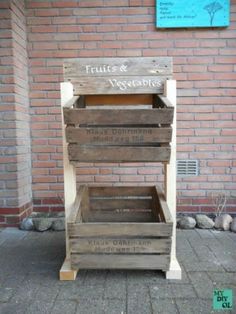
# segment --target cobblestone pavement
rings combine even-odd
[[[65,252],[64,239],[64,232],[26,232],[11,228],[7,228],[0,232],[0,314],[42,314],[46,313],[55,314],[96,314],[100,313],[113,314],[147,314],[152,313],[171,314],[178,313],[182,314],[201,313],[236,313],[235,301],[236,297],[236,234],[228,232],[221,232],[205,230],[177,231],[177,255],[183,271],[183,277],[181,281],[173,280],[167,281],[162,272],[154,271],[115,271],[111,270],[99,271],[80,271],[75,281],[65,282],[58,280],[58,273],[63,261]],[[213,289],[233,289],[234,295],[234,309],[230,311],[212,311],[212,304]]]

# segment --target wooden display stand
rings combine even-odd
[[[60,280],[74,280],[79,268],[94,269],[104,268],[127,269],[157,269],[165,271],[167,279],[181,279],[181,270],[176,258],[176,82],[171,79],[172,69],[171,58],[86,58],[82,59],[68,60],[64,63],[64,77],[68,82],[61,83],[61,99],[63,123],[64,196],[66,219],[66,257],[60,272]],[[83,185],[76,187],[76,176],[75,163],[83,162],[158,162],[164,164],[164,194],[158,186],[146,187],[95,187]]]

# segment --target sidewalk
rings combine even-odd
[[[58,273],[64,259],[65,250],[64,239],[64,232],[47,232],[43,233],[31,232],[26,232],[11,228],[6,228],[0,232],[0,314],[42,314],[46,313],[55,314],[98,314],[102,313],[111,314],[171,314],[178,313],[182,314],[201,313],[207,314],[212,313],[236,313],[236,234],[228,232],[222,232],[203,230],[183,231],[177,230],[177,254],[183,270],[183,279],[179,281],[167,281],[162,273],[157,271],[87,271],[83,270],[79,271],[76,281],[64,282],[58,280]],[[234,311],[212,311],[212,296],[215,288],[220,289],[234,289]]]

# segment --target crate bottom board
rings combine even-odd
[[[166,271],[169,267],[170,259],[170,255],[150,255],[145,254],[145,255],[114,254],[71,254],[70,256],[72,269],[76,270],[79,269],[153,269]]]

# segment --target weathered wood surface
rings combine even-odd
[[[109,146],[100,147],[98,146],[82,146],[75,144],[69,144],[68,149],[69,154],[69,158],[71,161],[84,162],[161,162],[168,161],[170,157],[170,147],[139,147]]]
[[[67,221],[68,223],[72,223],[79,220],[81,215],[81,208],[80,208],[82,200],[84,196],[84,194],[86,190],[86,186],[84,185],[82,185],[78,187],[76,198],[73,204],[68,208],[67,209]]]
[[[75,280],[77,275],[78,269],[78,267],[76,270],[72,270],[71,266],[71,262],[70,258],[66,258],[60,270],[59,275],[59,279],[62,281],[68,281]],[[69,247],[69,244],[68,245]]]
[[[69,244],[70,242],[70,247],[71,253],[124,253],[124,252],[129,254],[134,253],[169,253],[170,249],[171,239],[169,238],[158,239],[148,238],[102,238],[104,239],[98,238],[82,238],[80,239],[70,239]]]
[[[139,76],[147,76],[168,75],[172,74],[172,57],[137,57],[121,58],[115,57],[117,58],[92,58],[66,59],[64,62],[64,77],[67,81],[73,77],[101,77],[120,76],[124,75],[130,76],[134,75]]]
[[[139,109],[135,110],[129,109],[91,109],[72,109],[64,108],[64,120],[66,124],[77,124],[94,126],[97,125],[131,125],[146,126],[144,125],[171,124],[173,121],[173,108],[149,109]]]
[[[134,199],[116,198],[116,196],[113,197],[115,198],[108,198],[110,199],[105,198],[99,199],[91,199],[90,202],[90,209],[93,210],[97,210],[101,209],[105,210],[109,210],[118,209],[116,210],[123,209],[151,209],[152,204],[151,199]]]
[[[69,237],[93,237],[112,236],[110,237],[117,236],[150,236],[167,237],[171,236],[172,232],[172,224],[166,223],[79,223],[69,224],[68,222],[68,227]]]
[[[95,222],[93,223],[102,222],[118,223],[117,222],[123,223],[130,222],[137,223],[141,223],[154,222],[155,220],[151,211],[152,210],[138,211],[116,211],[97,210],[95,211],[91,211],[85,222]]]
[[[126,197],[131,196],[135,197],[142,196],[152,196],[153,186],[120,186],[100,187],[96,187],[92,186],[90,187],[89,188],[89,194],[91,198],[94,197],[110,197],[114,196],[119,197]]]
[[[121,77],[112,77],[108,78],[98,77],[72,77],[69,81],[73,84],[74,90],[74,94],[77,95],[112,94],[142,94],[163,93],[164,89],[164,83],[166,80],[171,78],[171,76],[152,77],[154,76],[141,77],[123,76]]]
[[[84,185],[85,188],[84,188],[81,204],[80,203],[81,213],[82,218],[85,222],[87,220],[90,214],[90,204],[89,197],[88,186]]]
[[[94,269],[107,269],[105,268],[112,269],[156,269],[167,270],[169,266],[170,255],[158,255],[142,254],[131,255],[127,254],[123,255],[111,254],[71,254],[71,258],[72,268],[77,269],[77,268]]]
[[[154,196],[156,193],[156,198],[159,204],[159,208],[163,213],[163,217],[164,215],[165,222],[169,223],[173,223],[173,221],[171,213],[169,208],[165,199],[165,197],[159,186],[155,186],[154,191]]]
[[[106,145],[133,144],[138,144],[161,143],[167,143],[171,141],[172,130],[170,127],[162,128],[129,128],[125,127],[119,128],[105,128],[101,127],[97,128],[75,128],[70,126],[66,128],[66,134],[67,142],[71,143],[86,144]]]

